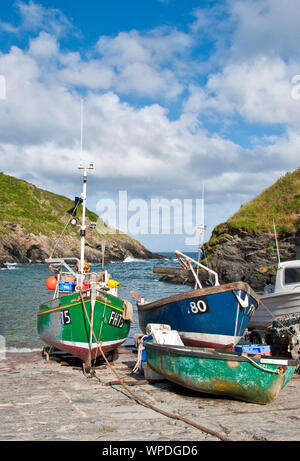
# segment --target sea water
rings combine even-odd
[[[37,333],[37,313],[40,304],[52,298],[53,292],[47,289],[45,283],[47,279],[51,274],[46,264],[13,264],[0,270],[0,337],[4,338],[7,351],[23,351],[41,349],[43,344]],[[129,292],[135,291],[148,301],[157,299],[188,290],[189,287],[159,281],[160,275],[152,273],[153,265],[160,265],[180,267],[173,253],[163,253],[166,259],[159,259],[141,260],[128,257],[122,262],[107,263],[105,267],[113,279],[120,282],[118,296],[131,302],[133,306],[133,320],[128,338],[125,344],[134,344],[134,334],[141,333],[139,328],[136,301]],[[101,264],[91,264],[91,271],[101,271]],[[197,255],[189,253],[190,256],[196,259]]]

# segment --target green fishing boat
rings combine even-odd
[[[202,393],[215,394],[258,404],[266,404],[276,399],[280,391],[290,380],[299,362],[298,360],[290,360],[285,358],[256,356],[251,357],[247,355],[210,349],[172,345],[156,344],[152,341],[146,341],[144,345],[146,352],[147,365],[166,379],[185,387]]]
[[[80,230],[80,259],[74,258],[51,258],[46,261],[51,271],[56,273],[47,279],[46,285],[49,289],[54,291],[53,298],[41,304],[37,316],[37,327],[38,333],[43,342],[54,348],[71,354],[81,359],[85,370],[89,372],[93,361],[101,354],[101,350],[105,353],[114,350],[124,342],[128,336],[132,319],[132,307],[129,302],[118,297],[118,282],[111,279],[102,262],[102,270],[98,272],[90,272],[89,264],[84,260],[85,234],[86,236],[85,213],[87,170],[94,167],[85,168],[81,166],[83,173],[83,191],[80,198],[76,197],[74,209],[70,210],[71,220],[75,220],[76,209],[82,202],[83,209]]]

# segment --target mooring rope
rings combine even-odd
[[[259,369],[260,369],[265,372],[277,374],[281,375],[280,368],[278,368],[275,370],[264,367],[259,364],[252,359],[248,356],[244,356],[247,360]]]
[[[175,419],[180,420],[185,423],[195,427],[203,432],[213,435],[223,441],[234,441],[218,432],[208,428],[184,417],[183,416],[168,412],[157,407],[144,400],[143,398],[131,391],[108,361],[100,345],[99,349],[105,361],[108,366],[118,379],[120,383],[124,388],[133,398],[135,400],[140,402],[151,409],[164,415],[171,418]]]
[[[102,318],[99,330],[99,333],[97,341],[97,347],[94,358],[94,367],[96,363],[99,346],[100,342],[101,343],[100,339],[102,334],[102,330],[104,322],[106,309],[107,305],[107,300],[105,296],[105,303]]]
[[[143,340],[147,335],[143,335],[140,339],[140,341],[138,345],[138,354],[137,361],[132,371],[133,373],[137,373],[141,364],[142,358]]]
[[[80,290],[80,295],[86,316],[91,329],[93,335],[96,342],[99,347],[100,352],[106,364],[109,368],[115,375],[120,383],[133,399],[143,404],[149,408],[166,416],[170,418],[180,420],[185,423],[190,425],[204,432],[212,435],[218,438],[223,441],[233,441],[233,440],[212,429],[206,427],[184,417],[183,416],[168,412],[159,408],[144,400],[143,398],[131,391],[117,372],[111,365],[108,361],[102,348],[102,341],[99,342],[96,336],[87,312],[83,296]]]
[[[58,243],[59,242],[67,227],[71,220],[74,216],[72,213],[70,217],[67,221],[60,235],[57,239],[51,253],[50,258],[51,259],[54,252]],[[73,213],[76,211],[80,203],[78,202],[74,208]],[[67,214],[66,212],[64,216]]]

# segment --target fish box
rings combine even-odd
[[[157,373],[148,366],[147,361],[146,352],[144,346],[142,346],[141,356],[140,373],[144,375],[145,379],[149,380],[153,380],[162,379],[163,377],[159,374]],[[146,342],[153,340],[153,338],[152,334],[149,334],[142,339],[142,345]]]
[[[251,344],[248,344],[244,345],[236,345],[234,349],[235,349],[236,352],[241,353],[245,352],[249,354],[258,354],[267,356],[271,356],[271,349],[269,345]]]
[[[62,291],[66,291],[70,292],[74,291],[75,283],[70,281],[66,281],[62,280],[64,281],[59,281],[59,290]]]
[[[182,346],[184,345],[181,339],[177,330],[153,330],[152,334],[153,336],[153,342],[159,344],[175,345]]]
[[[85,290],[90,289],[90,281],[85,281],[87,282],[83,282],[82,285],[82,289]]]

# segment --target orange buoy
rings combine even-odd
[[[55,290],[57,285],[57,280],[54,276],[50,276],[46,281],[46,287],[50,290]]]

